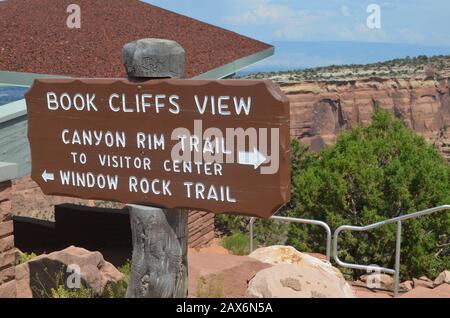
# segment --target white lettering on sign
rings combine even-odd
[[[233,203],[237,202],[235,198],[231,197],[230,192],[230,187],[226,186],[220,186],[216,187],[215,185],[211,185],[207,186],[203,183],[183,182],[186,189],[187,197],[190,198],[194,198],[198,200],[210,200]]]
[[[144,93],[131,96],[122,93],[111,93],[107,99],[107,105],[109,110],[115,113],[151,113],[160,114],[163,110],[175,115],[181,113],[182,109],[179,95],[153,94]],[[229,116],[234,115],[250,115],[252,107],[252,96],[243,97],[233,96],[204,96],[194,95],[194,100],[197,111],[202,115],[209,113],[213,115]],[[97,112],[98,108],[95,102],[96,94],[83,94],[77,93],[73,94],[65,93],[58,94],[54,92],[46,92],[47,104],[47,109],[54,111],[60,110],[65,111],[75,110],[78,111],[93,111]]]
[[[170,187],[171,181],[165,180],[156,179],[150,180],[146,178],[141,178],[139,179],[132,175],[129,179],[129,192],[136,192],[140,193],[147,194],[151,193],[157,195],[172,196],[172,192],[170,191]]]
[[[98,154],[98,158],[101,165],[103,167],[115,168],[128,169],[132,168],[137,169],[142,169],[146,171],[151,171],[151,162],[150,158],[146,157],[141,158],[141,157],[122,156],[106,154]]]
[[[233,152],[227,149],[225,139],[223,138],[216,138],[213,140],[207,138],[204,140],[203,138],[196,135],[179,135],[178,138],[180,142],[181,151],[186,152],[198,152],[214,154],[230,154]]]
[[[165,150],[165,138],[163,134],[158,135],[156,134],[151,134],[140,132],[138,132],[136,138],[137,143],[137,147],[138,149],[159,150],[157,149]]]
[[[222,176],[225,161],[218,160],[212,156],[219,155],[226,158],[237,156],[230,162],[250,166],[254,169],[278,169],[278,166],[261,166],[278,155],[277,141],[279,137],[278,129],[272,128],[270,145],[272,149],[271,154],[267,154],[268,142],[268,131],[264,128],[257,130],[253,128],[226,128],[226,137],[222,136],[222,131],[215,128],[210,128],[203,134],[201,120],[195,120],[194,136],[186,129],[182,130],[183,134],[172,134],[171,139],[179,142],[172,149],[179,147],[178,151],[182,153],[199,153],[205,156],[192,160],[190,154],[187,158],[176,156],[157,163],[157,168],[169,173],[208,176]],[[102,168],[152,171],[152,161],[150,157],[142,156],[142,150],[165,150],[167,145],[165,135],[145,132],[135,132],[135,140],[130,143],[141,155],[134,155],[103,153],[96,153],[93,158]],[[61,142],[68,146],[104,147],[109,148],[123,149],[127,147],[127,134],[123,131],[61,129]],[[95,174],[91,172],[67,171],[61,170],[59,174],[61,185],[66,186],[118,190],[120,180],[117,175]],[[225,185],[210,185],[200,182],[187,182],[181,183],[184,187],[186,197],[190,199],[233,203],[237,202],[230,187]],[[141,178],[131,175],[128,179],[128,192],[133,193],[149,194],[160,196],[172,196],[171,180]],[[71,158],[74,165],[84,166],[88,161],[87,153],[70,151]],[[44,171],[42,177],[46,183],[57,181],[52,173]],[[82,95],[72,99],[81,107]],[[69,100],[66,96],[61,104],[64,109]],[[211,160],[206,160],[206,154],[211,155]],[[217,105],[224,105],[225,98]],[[244,152],[238,149],[249,149]],[[262,153],[259,149],[265,149]]]
[[[64,147],[64,153],[69,161],[59,168],[43,167],[38,178],[48,186],[58,184],[70,191],[80,193],[84,196],[96,196],[96,189],[103,191],[101,195],[122,198],[126,191],[133,200],[155,196],[167,196],[172,201],[179,196],[192,200],[212,201],[212,207],[217,203],[236,203],[244,192],[241,188],[239,168],[255,175],[254,170],[274,174],[278,172],[279,158],[280,120],[270,123],[269,112],[265,110],[260,119],[244,118],[259,109],[256,104],[266,102],[259,95],[249,96],[252,92],[242,94],[242,90],[209,93],[203,90],[173,93],[176,89],[170,86],[163,87],[163,92],[152,86],[138,86],[131,90],[116,86],[106,93],[104,88],[97,91],[77,92],[73,87],[63,88],[52,87],[41,91],[38,100],[46,102],[49,112],[61,112],[55,118],[64,120],[64,124],[57,123],[53,134]],[[184,127],[167,130],[165,126],[175,123],[182,125],[184,118],[188,118],[191,131]],[[226,128],[223,119],[236,120]],[[239,176],[230,182],[227,173]],[[160,121],[158,114],[172,114]],[[118,119],[118,124],[111,124],[110,120]],[[138,124],[129,123],[135,117]],[[203,117],[207,118],[207,124],[203,124]],[[201,206],[207,202],[195,202]],[[73,187],[90,189],[84,191]],[[112,195],[105,192],[118,191]],[[174,118],[178,115],[183,118]]]
[[[61,109],[67,111],[73,109],[80,111],[93,111],[97,112],[98,111],[97,107],[94,102],[95,94],[87,94],[84,96],[80,94],[75,94],[72,98],[68,93],[64,93],[59,96],[52,92],[47,92],[47,106],[49,110],[56,110]]]
[[[154,112],[157,114],[161,113],[161,111],[167,108],[168,111],[173,114],[180,114],[179,96],[173,95],[168,96],[164,94],[135,94],[133,101],[129,100],[125,94],[112,93],[109,98],[108,103],[109,108],[114,112],[118,112],[131,113],[135,112],[140,113]]]
[[[176,160],[170,161],[172,160],[165,160],[163,164],[164,171],[169,172],[189,174],[195,173],[196,174],[201,175],[203,174],[209,176],[222,176],[222,172],[223,168],[222,164],[216,163],[207,163],[189,162]]]
[[[204,96],[202,100],[198,95],[194,96],[196,106],[200,114],[205,114],[205,112],[210,111],[214,115],[218,114],[220,115],[227,116],[232,115],[230,108],[229,102],[232,98],[233,102],[234,110],[236,115],[240,115],[241,113],[245,113],[245,115],[249,115],[251,110],[252,98],[247,96],[247,101],[243,98],[234,97],[226,96],[214,97],[216,96]]]
[[[61,138],[64,144],[69,145],[98,146],[105,145],[109,148],[126,148],[126,135],[124,131],[117,131],[113,132],[109,131],[84,130],[80,131],[76,130],[71,131],[68,129],[63,129],[61,133]]]
[[[117,190],[118,186],[118,176],[116,175],[113,176],[100,174],[96,175],[90,172],[84,173],[77,172],[73,171],[65,171],[61,170],[60,173],[61,184],[64,185],[78,187],[83,187],[92,188],[96,187],[100,189]]]

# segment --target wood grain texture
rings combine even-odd
[[[131,205],[128,206],[130,213],[133,247],[131,275],[126,296],[128,298],[183,298],[187,296],[188,278],[187,251],[187,221],[188,215],[187,211],[177,209],[173,210]]]
[[[187,256],[188,234],[188,212],[181,209],[163,209],[152,207],[129,205],[133,249],[130,280],[125,298],[186,298],[188,294],[188,263]],[[158,48],[159,56],[168,57],[175,51],[184,50],[175,42],[161,48],[159,41],[154,39],[147,41],[141,45],[140,50],[151,60],[156,57],[154,49]],[[137,79],[142,74],[136,70],[143,68],[137,66],[143,63],[142,59],[135,55],[124,60],[129,77]],[[185,59],[183,51],[183,58],[174,60],[179,64],[172,65],[179,70],[178,77],[183,77]],[[163,70],[152,72],[154,77],[163,77],[168,75]],[[126,55],[128,44],[123,47],[123,54]],[[168,72],[170,78],[172,73]]]
[[[38,79],[26,96],[29,120],[29,137],[33,162],[31,175],[46,195],[69,196],[84,199],[115,201],[130,204],[148,205],[169,208],[185,208],[216,213],[230,213],[269,218],[290,199],[290,162],[289,101],[271,81],[226,80],[218,81],[202,81],[171,79],[153,80],[140,83],[119,79]],[[74,108],[51,110],[46,101],[48,91],[57,96],[95,96],[96,109],[79,111]],[[155,107],[144,112],[124,112],[122,102],[114,107],[116,92],[120,92],[127,101],[140,100],[142,96],[166,96],[166,106],[158,113]],[[214,101],[219,95],[230,100],[228,115],[219,115]],[[119,160],[127,157],[131,158],[130,163],[117,166],[98,159],[107,156]],[[72,160],[72,152],[83,153],[88,157],[86,165]],[[177,96],[179,106],[176,111],[170,108],[168,96]],[[98,177],[111,179],[111,185],[101,186]],[[93,180],[92,186],[87,186],[85,181],[88,176]],[[146,185],[155,181],[157,185],[155,189]],[[53,179],[49,181],[44,175],[52,173]],[[143,159],[152,163],[146,169]],[[248,105],[244,112],[242,104]],[[195,141],[201,145],[194,148]],[[191,168],[182,168],[187,164]]]

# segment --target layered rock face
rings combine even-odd
[[[372,78],[363,80],[345,81],[340,81],[285,83],[280,85],[291,101],[291,134],[310,146],[312,150],[319,150],[324,146],[335,142],[337,134],[343,129],[351,128],[357,124],[365,124],[370,121],[376,105],[393,113],[397,117],[403,119],[406,125],[439,147],[446,157],[450,161],[450,129],[446,133],[446,129],[450,124],[450,78],[438,79],[384,79]]]

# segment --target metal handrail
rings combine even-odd
[[[286,222],[300,223],[304,224],[317,225],[323,227],[326,231],[327,235],[326,256],[328,262],[330,262],[331,256],[331,245],[332,235],[331,230],[327,223],[320,221],[315,220],[303,219],[287,217],[274,216],[269,219],[272,220],[276,220]],[[255,217],[252,217],[249,222],[250,248],[250,253],[253,252],[253,225],[255,221]]]
[[[394,295],[397,296],[399,290],[400,268],[401,235],[402,227],[402,222],[407,220],[442,211],[450,210],[450,204],[428,209],[405,215],[379,222],[365,226],[351,226],[345,225],[337,228],[334,234],[334,245],[333,252],[336,263],[340,266],[348,268],[370,271],[378,271],[395,275]],[[360,232],[369,230],[393,223],[397,223],[395,265],[394,269],[380,267],[346,263],[340,260],[338,256],[338,239],[340,232],[345,230],[354,231],[358,231]]]

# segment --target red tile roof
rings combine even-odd
[[[84,77],[122,77],[127,76],[121,61],[121,49],[125,43],[141,38],[151,37],[171,39],[180,43],[186,51],[186,77],[196,76],[246,56],[268,49],[269,45],[211,25],[135,0],[8,0],[0,3],[0,70]],[[70,29],[65,25],[69,14],[65,11],[72,2],[81,6],[81,29]]]

